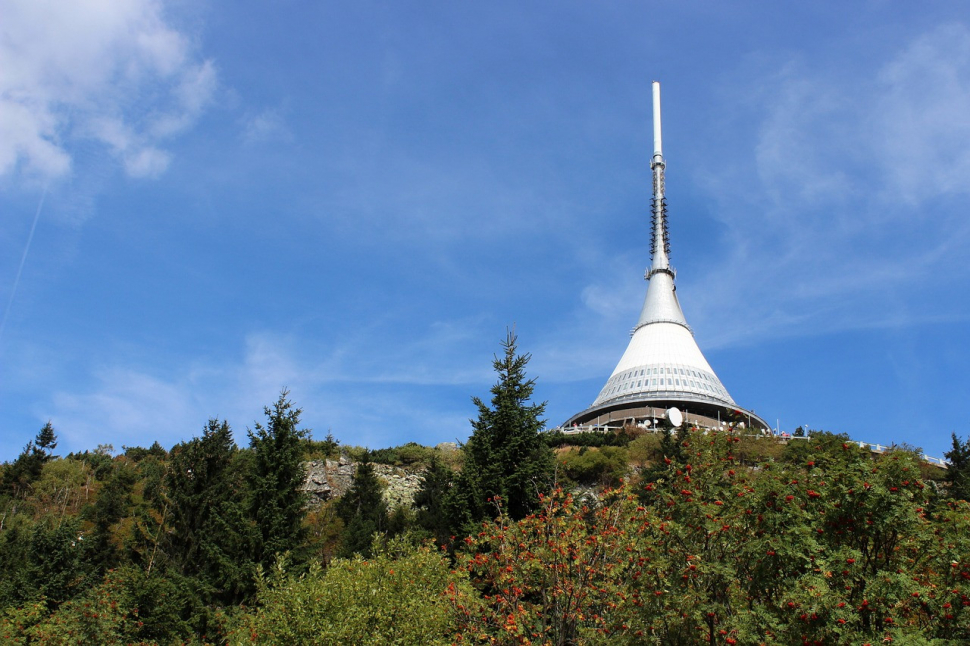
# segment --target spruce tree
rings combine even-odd
[[[388,517],[387,506],[383,498],[380,483],[374,472],[369,453],[365,452],[357,467],[353,484],[337,504],[337,514],[344,522],[345,526],[339,556],[348,557],[359,554],[368,559],[371,555],[371,547],[374,533],[387,531]]]
[[[5,470],[2,480],[2,490],[8,492],[16,497],[21,497],[26,495],[34,483],[40,476],[45,464],[53,458],[53,450],[57,444],[57,439],[51,422],[49,420],[38,433],[35,439],[29,442],[15,461]]]
[[[305,494],[301,488],[306,478],[305,469],[302,463],[305,445],[303,441],[308,435],[308,430],[297,428],[302,410],[297,408],[287,399],[288,391],[284,390],[272,408],[266,407],[267,427],[256,422],[255,430],[248,433],[253,456],[253,465],[250,477],[250,491],[249,516],[255,522],[257,530],[255,550],[256,562],[268,567],[274,562],[276,555],[293,549],[301,544],[305,533],[302,523],[305,515]]]
[[[471,420],[473,432],[464,448],[464,462],[461,475],[449,501],[453,529],[463,525],[466,531],[485,518],[495,517],[499,504],[513,519],[522,519],[538,506],[538,494],[550,486],[553,469],[553,453],[540,435],[545,423],[541,417],[546,403],[531,403],[535,380],[526,378],[525,369],[532,355],[517,353],[517,335],[510,329],[502,344],[503,354],[494,358],[493,365],[499,379],[491,389],[492,398],[489,405],[476,396],[472,401],[478,409],[478,419]]]
[[[247,586],[252,573],[248,555],[252,538],[250,527],[244,519],[242,477],[233,466],[238,451],[227,422],[210,419],[201,436],[177,445],[172,449],[169,468],[166,478],[167,499],[161,502],[163,515],[168,514],[173,530],[169,537],[168,551],[173,564],[182,575],[197,578],[204,582],[213,597],[228,603],[237,600]]]
[[[952,449],[943,455],[949,462],[945,478],[950,485],[950,496],[955,499],[970,500],[970,437],[963,442],[952,432]]]
[[[455,475],[440,459],[437,455],[433,455],[426,471],[422,477],[420,489],[414,494],[414,506],[417,511],[416,516],[417,524],[432,535],[439,544],[443,545],[449,542],[450,530],[446,510],[446,503]]]

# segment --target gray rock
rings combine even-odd
[[[344,495],[352,486],[357,464],[344,455],[339,460],[311,461],[304,463],[307,474],[302,490],[308,494],[308,506],[317,507],[323,503]],[[414,495],[420,488],[424,469],[412,469],[380,464],[373,464],[375,474],[385,487],[383,493],[389,509],[402,505],[413,506]]]

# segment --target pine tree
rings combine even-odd
[[[357,467],[353,484],[337,505],[337,514],[344,521],[345,527],[339,556],[350,557],[358,553],[368,559],[371,555],[371,547],[374,533],[386,531],[388,526],[388,517],[387,506],[383,498],[380,483],[374,472],[369,453],[365,452]]]
[[[448,502],[454,530],[463,524],[466,531],[470,524],[495,516],[498,504],[514,519],[522,519],[538,506],[538,494],[550,486],[553,469],[553,454],[540,434],[544,426],[543,414],[546,403],[530,403],[536,380],[526,378],[525,369],[531,358],[529,354],[519,355],[517,351],[517,336],[510,329],[503,344],[503,354],[494,358],[493,365],[499,379],[491,389],[492,397],[490,406],[475,396],[472,401],[478,409],[478,419],[472,420],[473,432],[464,448],[464,462],[461,475]]]
[[[302,524],[305,513],[305,494],[301,489],[306,476],[302,462],[305,444],[302,440],[310,435],[307,430],[297,428],[302,410],[297,408],[287,399],[288,391],[284,390],[272,408],[263,408],[268,420],[266,428],[256,422],[255,430],[248,433],[253,454],[253,469],[250,475],[250,492],[249,515],[257,527],[255,551],[256,561],[268,568],[279,554],[289,551],[300,545],[306,532]]]

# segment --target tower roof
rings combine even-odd
[[[676,295],[675,272],[669,262],[670,251],[665,192],[665,162],[662,151],[659,83],[653,82],[654,132],[654,152],[651,163],[653,183],[651,252],[652,262],[645,275],[648,286],[642,309],[628,346],[608,380],[591,406],[571,418],[566,424],[585,424],[602,419],[604,413],[611,419],[651,417],[656,410],[673,406],[711,418],[740,413],[757,426],[768,428],[766,423],[747,411],[741,411],[723,385],[702,353],[686,320]]]

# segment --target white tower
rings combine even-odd
[[[724,387],[701,352],[687,323],[676,295],[675,273],[669,262],[669,243],[664,179],[665,165],[662,149],[659,82],[653,82],[653,101],[654,152],[651,163],[653,179],[651,265],[645,276],[648,286],[644,304],[627,349],[592,405],[566,422],[565,426],[606,425],[614,426],[627,422],[637,423],[661,417],[667,409],[675,407],[686,414],[688,421],[710,427],[732,418],[763,429],[770,427],[753,413],[739,408]]]

